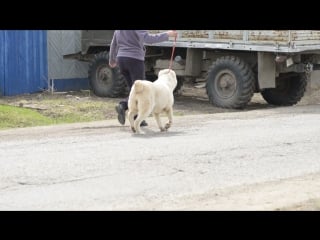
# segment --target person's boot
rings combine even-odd
[[[141,127],[148,126],[147,122],[144,120],[140,123],[140,125]]]
[[[144,120],[140,123],[140,125],[141,127],[148,126],[147,122]],[[137,117],[137,116],[136,114],[134,117],[134,121]]]
[[[122,104],[118,104],[115,108],[118,114],[118,120],[120,124],[124,125],[125,123],[125,110]]]

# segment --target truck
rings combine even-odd
[[[320,69],[320,31],[310,30],[177,30],[178,36],[167,41],[154,44],[146,44],[145,70],[147,80],[154,81],[157,77],[159,70],[170,67],[176,72],[178,83],[175,91],[179,90],[186,80],[190,81],[202,79],[205,83],[206,93],[211,104],[221,108],[242,109],[246,107],[255,93],[260,93],[265,101],[270,104],[280,106],[290,106],[299,102],[304,95],[312,71]],[[120,73],[118,68],[110,68],[108,64],[110,46],[114,30],[81,30],[81,52],[62,56],[66,59],[75,59],[89,62],[88,78],[94,94],[101,97],[119,97],[127,94],[128,90],[124,78]],[[148,32],[156,34],[165,30],[151,30]]]

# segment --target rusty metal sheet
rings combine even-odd
[[[265,30],[263,31],[248,31],[248,41],[259,41],[266,42],[264,41],[281,42],[288,42],[289,40],[289,31],[281,30],[279,31],[275,30],[271,30],[265,31]]]
[[[209,31],[207,30],[189,30],[187,31],[182,31],[180,37],[183,38],[209,38]]]
[[[243,40],[243,38],[244,30],[234,30],[224,31],[216,30],[214,31],[213,32],[213,39],[217,40]]]
[[[270,51],[281,51],[285,52],[315,50],[320,49],[320,31],[306,30],[178,30],[178,35],[177,42],[179,42],[180,46],[195,47],[219,48],[239,50]],[[152,33],[158,33],[166,30],[151,30]]]
[[[320,41],[320,31],[313,31],[305,30],[301,30],[299,31],[290,31],[291,33],[291,40],[294,41],[312,41],[316,40]]]

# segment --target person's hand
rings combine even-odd
[[[115,68],[117,64],[114,62],[113,63],[109,63],[109,65],[111,68]]]
[[[178,33],[176,32],[178,31],[172,30],[171,30],[166,33],[170,36],[168,37],[177,37]]]

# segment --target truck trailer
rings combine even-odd
[[[312,71],[320,69],[320,31],[306,30],[177,30],[178,34],[176,39],[172,38],[164,42],[153,44],[146,44],[146,55],[145,62],[146,78],[151,81],[155,80],[159,71],[170,66],[176,72],[178,80],[177,91],[187,79],[192,80],[202,79],[205,83],[206,93],[210,102],[216,107],[239,109],[245,108],[250,101],[254,93],[260,93],[269,104],[281,106],[289,106],[298,103],[303,96]],[[98,97],[119,97],[129,93],[125,81],[118,68],[111,69],[108,64],[110,46],[114,30],[82,30],[81,37],[81,52],[65,55],[64,59],[76,59],[80,61],[89,61],[88,78],[93,91]],[[158,33],[166,30],[150,30],[150,33]],[[170,62],[173,53],[174,62]]]

